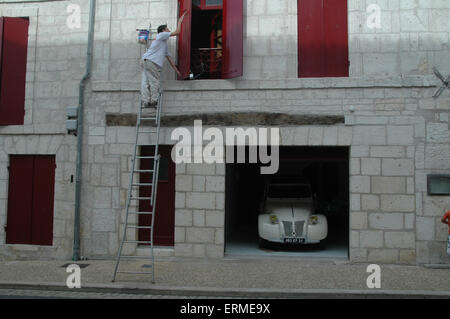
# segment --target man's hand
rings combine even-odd
[[[181,31],[181,27],[184,19],[186,15],[190,10],[186,10],[179,19],[178,21],[177,28],[174,32],[172,32],[170,36],[175,36],[179,35]]]

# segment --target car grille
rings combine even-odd
[[[294,229],[295,229],[295,237],[301,237],[303,236],[303,232],[305,221],[298,221],[294,222],[290,221],[283,221],[283,224],[285,236],[290,237],[292,237]]]

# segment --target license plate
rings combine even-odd
[[[305,239],[303,238],[284,238],[284,243],[291,244],[301,244],[305,242]]]

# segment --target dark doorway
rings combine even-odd
[[[171,158],[171,152],[172,146],[159,146],[159,152],[161,156],[160,162],[155,215],[154,245],[161,246],[174,246],[175,205],[175,164]],[[139,215],[139,226],[151,226],[151,215]],[[153,159],[143,159],[140,163],[140,169],[144,170],[153,169]],[[140,241],[148,241],[150,237],[150,230],[146,229],[139,229],[138,237]],[[154,156],[154,146],[143,146],[141,149],[141,156]],[[150,201],[142,199],[139,203],[139,211],[151,211]],[[140,197],[150,197],[152,190],[151,186],[144,186],[139,189]],[[140,178],[140,183],[151,183],[152,173],[141,173]]]
[[[227,164],[226,171],[226,226],[225,233],[226,253],[246,255],[270,253],[301,254],[310,256],[329,257],[348,257],[349,231],[349,149],[345,147],[280,147],[280,162],[279,171],[274,175],[260,175],[260,164]],[[258,217],[264,198],[263,194],[266,183],[272,179],[281,179],[290,179],[292,182],[308,180],[311,185],[312,191],[315,196],[315,214],[321,214],[327,216],[328,226],[328,235],[321,246],[307,245],[298,245],[292,246],[280,244],[271,245],[268,250],[263,250],[258,247]]]

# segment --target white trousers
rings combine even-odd
[[[143,67],[141,85],[141,99],[143,103],[154,103],[158,101],[161,83],[161,67],[154,63],[148,60],[143,60]]]

